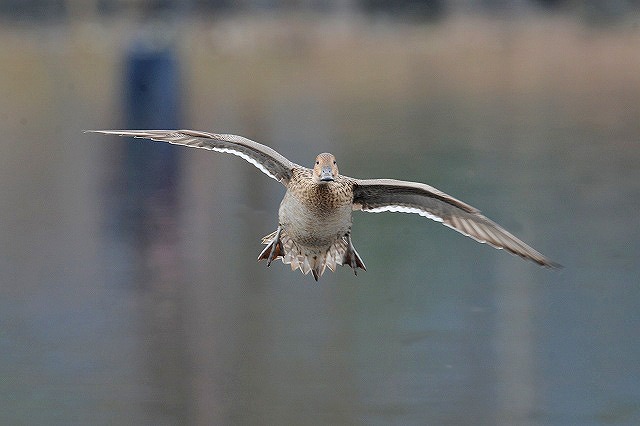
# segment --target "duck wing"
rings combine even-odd
[[[255,166],[268,176],[287,186],[292,174],[292,170],[296,165],[270,147],[240,136],[227,134],[219,134],[190,130],[91,130],[85,132],[115,135],[129,137],[142,138],[174,144],[200,148],[237,155]]]
[[[559,267],[559,266],[500,226],[481,214],[479,210],[437,189],[425,184],[391,179],[372,179],[370,180],[355,180],[354,189],[353,209],[371,212],[398,212],[415,213],[439,222],[457,231],[482,243],[486,243],[498,249],[504,249],[514,254],[548,267]]]

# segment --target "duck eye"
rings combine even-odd
[[[315,161],[317,162],[314,164],[319,165],[319,161]]]
[[[338,163],[334,160],[333,163],[335,165]]]

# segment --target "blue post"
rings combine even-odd
[[[170,129],[177,128],[181,120],[180,104],[180,75],[177,56],[171,46],[157,47],[155,41],[142,38],[134,42],[125,57],[123,95],[126,129]],[[170,144],[139,140],[130,140],[126,147],[125,172],[126,192],[124,213],[136,234],[144,228],[145,222],[151,221],[149,208],[172,210],[176,203],[176,190],[178,175],[178,162],[179,150]]]

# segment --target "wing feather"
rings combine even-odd
[[[270,147],[240,136],[228,134],[220,134],[189,130],[90,130],[89,133],[96,133],[148,139],[174,144],[206,149],[236,155],[244,159],[272,178],[286,186],[292,175],[292,170],[296,165]]]
[[[475,208],[453,197],[426,184],[389,179],[373,179],[369,180],[355,180],[354,191],[353,209],[371,212],[381,212],[386,211],[397,212],[416,213],[442,223],[451,228],[482,243],[486,243],[498,249],[503,249],[544,266],[553,267],[561,266],[549,259],[483,215]]]

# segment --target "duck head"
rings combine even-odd
[[[338,170],[337,163],[334,156],[329,153],[322,153],[317,156],[313,170],[313,178],[316,183],[330,182],[335,180],[338,175]]]

